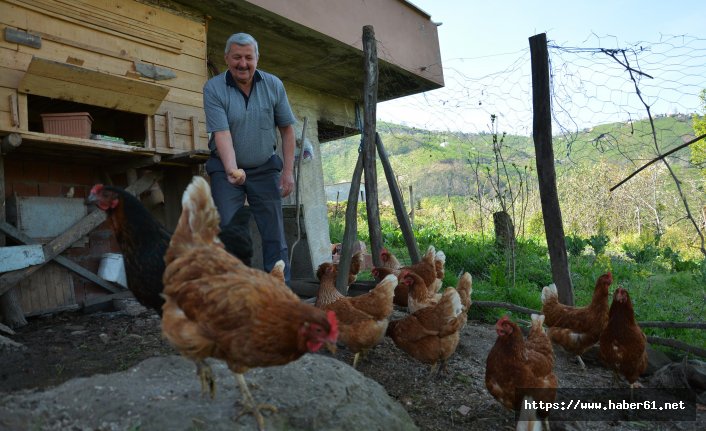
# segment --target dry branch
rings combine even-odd
[[[473,307],[490,308],[504,308],[509,310],[527,314],[541,314],[541,311],[534,310],[529,308],[516,305],[511,303],[494,301],[473,301],[472,305]]]

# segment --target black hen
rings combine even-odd
[[[108,219],[124,258],[128,288],[142,305],[154,309],[161,317],[164,300],[161,295],[163,288],[162,278],[165,268],[164,256],[169,245],[171,233],[163,227],[135,196],[118,187],[97,184],[92,189],[87,201],[94,204],[100,209],[106,212]],[[228,251],[250,266],[253,253],[249,227],[251,213],[249,207],[242,207],[233,217],[227,226],[220,232],[219,237]]]

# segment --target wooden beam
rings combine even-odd
[[[176,165],[180,166],[198,164],[204,163],[208,159],[210,155],[210,151],[206,149],[195,149],[197,150],[186,151],[182,153],[162,157],[160,164],[163,165]]]
[[[377,132],[375,135],[377,149],[383,168],[386,177],[397,219],[408,249],[412,263],[416,263],[420,261],[420,255],[417,242],[414,236],[408,214],[405,208],[404,200],[395,177],[393,170],[379,134]]]
[[[10,133],[2,138],[2,140],[0,143],[0,150],[2,154],[7,154],[13,151],[17,148],[22,144],[22,138],[20,134],[16,133]]]
[[[54,258],[55,262],[63,266],[89,281],[94,283],[106,290],[113,292],[120,292],[121,290],[114,285],[108,282],[69,259],[60,255]],[[13,226],[5,222],[0,222],[0,232],[1,232],[19,242],[25,244],[39,244],[37,241],[24,234]]]
[[[372,25],[365,25],[363,29],[364,73],[364,86],[363,90],[364,110],[363,141],[364,145],[363,152],[363,164],[365,175],[366,204],[371,250],[374,266],[381,266],[379,254],[382,248],[382,236],[378,200],[376,165],[376,147],[375,143],[376,125],[376,110],[378,87],[378,61],[375,34]]]
[[[140,158],[140,159],[121,164],[118,164],[110,167],[105,170],[108,174],[123,173],[131,169],[138,169],[142,168],[149,167],[159,164],[162,158],[160,155],[155,154],[148,157]]]
[[[57,256],[72,244],[104,222],[107,217],[104,211],[99,210],[95,210],[76,223],[66,231],[43,246],[46,262],[25,269],[9,272],[0,276],[0,295],[5,293],[19,282],[35,272]],[[156,180],[158,174],[151,172],[142,177],[133,184],[126,188],[126,191],[138,195],[147,190]]]
[[[348,276],[352,254],[352,245],[357,239],[357,212],[358,196],[363,168],[362,155],[360,152],[354,169],[349,192],[346,211],[344,233],[342,241],[341,257],[339,263],[338,272],[336,280],[336,287],[339,292],[347,295],[348,285]]]

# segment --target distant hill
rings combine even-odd
[[[474,184],[472,165],[495,172],[495,158],[492,134],[474,134],[431,131],[378,121],[378,131],[401,187],[413,185],[418,196],[456,195],[464,196],[474,192],[469,188]],[[558,172],[572,166],[595,163],[601,159],[610,163],[639,165],[655,157],[657,153],[648,119],[634,122],[605,124],[568,135],[554,137],[554,149]],[[360,135],[341,140],[321,144],[325,185],[351,181],[360,143]],[[691,118],[685,115],[661,116],[654,119],[657,140],[662,153],[677,146],[694,135]],[[510,169],[513,164],[519,169],[535,169],[533,139],[526,136],[507,135],[496,137],[502,144],[501,155]],[[378,177],[381,197],[386,193],[384,174],[378,161]],[[684,159],[688,160],[689,149],[681,150]]]

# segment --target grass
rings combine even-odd
[[[654,258],[646,261],[628,256],[619,244],[610,244],[602,254],[595,255],[589,248],[577,256],[569,256],[569,262],[576,306],[586,305],[591,301],[596,279],[608,270],[612,271],[615,280],[610,293],[620,284],[630,292],[637,321],[666,321],[685,322],[706,320],[706,265],[705,261],[687,261],[685,265],[674,266],[660,256],[667,254],[658,245]],[[517,242],[514,272],[509,270],[508,257],[496,248],[493,237],[458,232],[437,220],[418,220],[414,233],[421,253],[431,244],[447,255],[444,286],[455,286],[461,271],[470,272],[473,277],[473,299],[477,301],[503,301],[534,309],[541,309],[541,288],[551,283],[550,263],[546,245],[542,238],[518,238]],[[383,245],[393,252],[403,264],[411,263],[401,232],[389,215],[381,210]],[[706,331],[695,329],[673,329],[645,328],[644,332],[649,335],[675,339],[700,347],[706,346]],[[471,318],[492,322],[509,311],[500,309],[476,309],[472,308]],[[330,220],[331,242],[340,242],[344,231],[342,218]],[[361,209],[358,224],[358,237],[369,245],[367,224]],[[658,346],[672,355],[682,353]],[[361,279],[371,279],[369,272],[361,275]],[[520,316],[526,320],[530,316]]]

